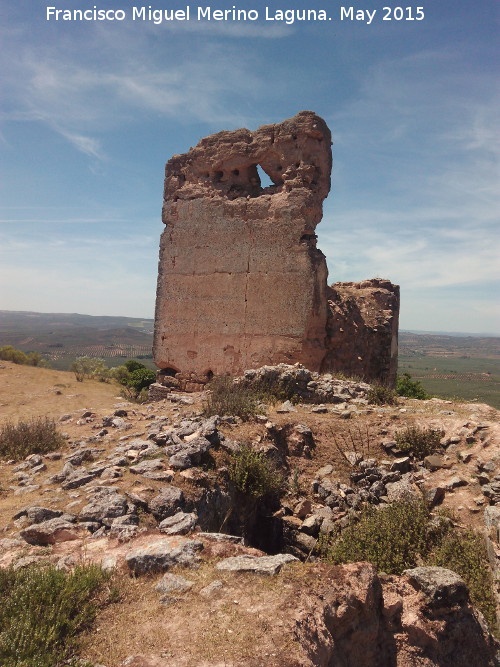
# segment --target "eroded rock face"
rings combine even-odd
[[[162,385],[189,391],[199,390],[215,374],[239,375],[245,370],[271,364],[299,362],[312,371],[332,370],[352,371],[371,379],[381,374],[383,380],[392,378],[396,369],[388,370],[397,352],[397,315],[391,319],[384,311],[399,307],[394,285],[389,300],[379,297],[380,289],[370,295],[369,319],[365,308],[359,344],[352,341],[352,326],[343,326],[338,317],[332,317],[332,288],[328,288],[325,256],[316,246],[315,228],[322,218],[322,203],[330,190],[331,154],[331,134],[325,122],[311,111],[304,111],[279,124],[263,126],[254,132],[244,129],[220,132],[203,139],[186,154],[173,156],[166,166],[163,218],[166,227],[161,237],[153,352]],[[258,170],[266,173],[273,184],[264,187]],[[362,356],[366,363],[351,363],[351,355]],[[359,347],[371,346],[369,352],[358,355]],[[373,306],[378,312],[372,317]]]
[[[349,376],[356,376],[392,386],[395,382],[397,371],[399,309],[400,302],[399,287],[384,279],[372,279],[357,283],[347,282],[333,284],[328,291],[329,308],[327,352],[321,370],[331,372],[341,372]]]

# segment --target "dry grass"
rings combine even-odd
[[[27,366],[21,366],[8,362],[0,361],[0,421],[24,419],[41,415],[57,419],[63,414],[85,409],[103,410],[107,407],[111,408],[118,400],[123,400],[118,397],[119,389],[113,385],[90,380],[78,384],[73,373]]]
[[[166,606],[159,602],[159,594],[153,589],[161,576],[135,579],[121,577],[120,586],[121,602],[101,612],[96,628],[84,641],[81,657],[116,667],[130,654],[154,655],[164,657],[168,666],[197,667],[206,663],[253,666],[262,665],[264,656],[269,667],[289,664],[294,651],[293,635],[287,627],[299,588],[307,585],[307,569],[302,566],[287,566],[278,576],[270,577],[248,574],[238,574],[215,570],[212,563],[206,563],[197,570],[175,570],[194,584],[191,590],[178,596],[177,600]],[[224,587],[207,599],[199,592],[214,580],[221,580]]]

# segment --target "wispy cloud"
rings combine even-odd
[[[79,151],[97,161],[106,160],[106,146],[101,137],[105,131],[135,124],[139,113],[145,120],[161,116],[233,126],[241,124],[248,110],[242,101],[265,94],[266,86],[255,66],[256,54],[248,55],[232,42],[226,43],[222,49],[210,41],[199,42],[186,59],[182,55],[182,42],[178,42],[179,54],[173,59],[171,47],[157,39],[146,40],[148,30],[124,28],[120,33],[100,27],[93,31],[88,27],[87,42],[82,42],[82,34],[72,44],[66,41],[38,44],[28,40],[21,42],[16,34],[16,60],[10,59],[3,69],[3,86],[10,100],[10,106],[0,111],[0,121],[42,122],[58,133]],[[105,56],[100,56],[103,44],[107,44]],[[260,29],[254,34],[265,34],[265,30]]]

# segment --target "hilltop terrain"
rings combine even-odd
[[[467,527],[488,533],[489,559],[477,567],[497,569],[500,487],[500,430],[497,411],[486,405],[432,399],[427,401],[401,399],[394,405],[369,405],[369,385],[326,377],[310,385],[308,402],[268,401],[247,421],[227,415],[205,416],[208,394],[170,393],[166,399],[140,406],[118,397],[118,387],[89,380],[77,383],[72,374],[0,362],[1,421],[39,415],[53,416],[66,443],[55,452],[0,463],[0,566],[24,567],[49,561],[66,570],[79,562],[96,562],[112,573],[113,596],[80,640],[79,656],[106,667],[248,666],[387,665],[495,665],[496,642],[486,629],[484,617],[468,603],[472,594],[494,630],[496,589],[485,600],[442,566],[443,559],[407,561],[405,574],[382,574],[366,563],[337,564],[328,540],[336,534],[347,536],[366,506],[382,512],[406,498],[412,502],[425,498],[432,508],[428,525],[465,536]],[[399,450],[397,435],[410,426],[438,433],[431,457]],[[268,490],[262,495],[235,474],[235,461],[257,464]],[[277,369],[278,377],[303,377],[299,367]],[[439,518],[442,508],[451,513],[451,525]],[[390,542],[384,542],[383,556],[391,552]],[[418,505],[410,521],[418,525]],[[459,566],[448,553],[449,566]],[[313,399],[321,394],[332,402]]]
[[[155,368],[152,359],[153,320],[121,317],[102,317],[73,314],[54,314],[13,311],[0,311],[0,347],[9,344],[25,352],[36,351],[49,361],[53,368],[67,371],[77,356],[102,357],[109,366],[121,365],[126,358],[138,358],[150,368]],[[427,391],[433,395],[486,402],[500,410],[500,338],[496,337],[418,333],[399,331],[399,372],[408,372],[415,378],[420,380]]]

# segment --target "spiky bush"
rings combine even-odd
[[[441,431],[429,428],[424,428],[417,426],[409,426],[395,434],[395,439],[400,449],[404,452],[413,455],[418,459],[422,459],[426,456],[433,453],[441,447],[440,442],[442,435]]]
[[[247,388],[234,383],[232,378],[228,376],[217,376],[210,382],[209,387],[210,392],[204,404],[204,416],[223,415],[237,416],[244,420],[248,420],[263,412],[259,404],[260,398],[252,388]]]
[[[46,417],[37,417],[26,421],[19,421],[16,425],[9,421],[3,425],[0,430],[0,457],[9,459],[20,460],[31,454],[45,454],[61,447],[65,443],[64,439],[57,429],[54,420]]]
[[[285,482],[283,475],[276,467],[273,462],[266,458],[264,454],[255,450],[250,445],[243,445],[240,450],[232,456],[229,468],[229,477],[238,491],[243,494],[255,498],[262,498],[265,496],[275,496],[280,494],[284,488]]]

